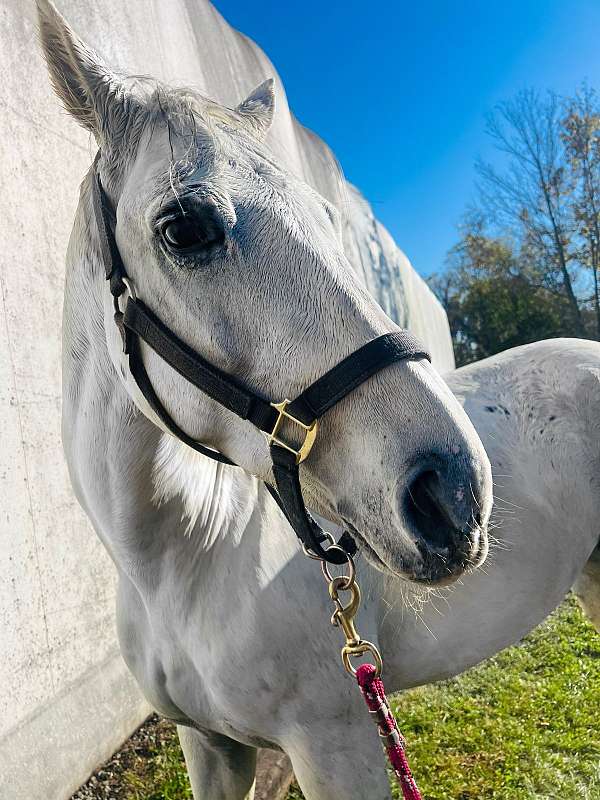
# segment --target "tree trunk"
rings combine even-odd
[[[576,296],[574,292],[570,275],[568,270],[567,261],[562,238],[562,231],[556,220],[552,203],[545,180],[540,169],[540,177],[547,209],[552,226],[552,232],[563,280],[566,296],[572,311],[575,330],[578,337],[582,338],[586,338],[582,315]]]
[[[594,301],[596,321],[596,337],[599,342],[600,340],[600,297],[599,292],[598,269],[598,255],[597,248],[593,244],[591,250],[592,260],[592,268],[594,283]]]
[[[596,217],[595,225],[596,233],[599,238],[595,238],[590,247],[591,255],[591,266],[593,274],[594,284],[594,297],[596,321],[596,338],[600,342],[600,303],[599,280],[598,274],[600,266],[600,232],[598,229],[598,222]]]
[[[593,231],[589,237],[590,241],[591,265],[594,283],[594,295],[596,322],[596,337],[600,342],[600,302],[598,280],[600,237],[600,229],[599,216],[596,201],[596,190],[592,174],[593,172],[589,157],[589,147],[586,148],[582,161],[585,191],[590,208],[593,227]]]

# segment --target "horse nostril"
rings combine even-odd
[[[443,548],[449,545],[450,532],[455,533],[456,527],[444,504],[438,472],[427,470],[421,473],[416,477],[408,488],[405,502],[407,514],[421,537],[428,546],[435,548]]]
[[[485,500],[485,487],[478,474],[477,464],[466,460],[459,462],[455,459],[446,460],[439,458],[432,463],[433,459],[429,459],[426,467],[405,487],[401,505],[404,520],[419,554],[419,567],[415,574],[418,582],[440,585],[453,580],[467,569],[481,564],[487,555],[487,542]]]

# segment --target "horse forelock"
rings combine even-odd
[[[170,87],[151,77],[139,75],[124,77],[121,84],[123,100],[110,123],[111,136],[103,147],[108,180],[116,179],[135,156],[145,134],[149,142],[160,129],[166,130],[170,149],[170,159],[166,170],[165,181],[175,193],[182,187],[185,179],[202,168],[207,174],[218,171],[219,163],[228,158],[232,138],[243,136],[245,150],[255,150],[269,159],[268,149],[252,137],[236,112],[211,100],[190,87]]]

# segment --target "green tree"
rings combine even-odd
[[[477,220],[468,224],[459,243],[450,251],[446,272],[431,277],[429,284],[447,312],[458,367],[515,346],[540,339],[572,334],[568,322],[570,318],[568,305],[564,297],[550,291],[540,284],[537,268],[526,266],[507,241],[487,235],[481,221]]]

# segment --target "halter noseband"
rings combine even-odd
[[[114,320],[120,331],[131,374],[146,401],[172,435],[203,455],[225,464],[234,465],[226,456],[201,444],[186,434],[171,417],[157,395],[143,363],[140,338],[184,378],[218,403],[267,434],[276,488],[267,483],[267,487],[309,554],[333,564],[342,564],[357,551],[356,543],[347,530],[335,544],[332,535],[325,532],[309,514],[304,503],[299,478],[299,464],[307,458],[317,435],[319,418],[344,397],[376,373],[393,363],[404,360],[432,359],[417,338],[405,330],[380,336],[362,346],[313,383],[292,401],[269,402],[245,387],[237,380],[209,362],[180,339],[136,296],[123,264],[114,233],[115,215],[101,182],[98,169],[99,152],[96,157],[92,184],[93,204],[106,278],[109,282],[115,309]],[[297,449],[280,437],[280,429],[285,420],[299,428],[304,439]],[[125,292],[129,294],[124,312],[120,310],[119,299]],[[322,547],[326,540],[330,547]]]

